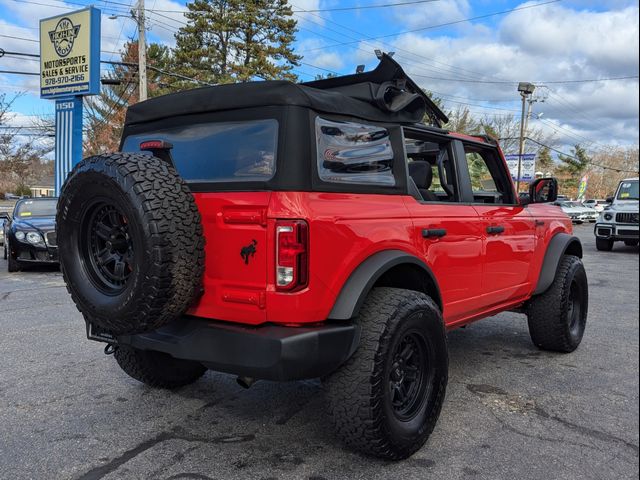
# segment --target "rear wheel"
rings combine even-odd
[[[569,255],[564,255],[561,260],[553,283],[547,291],[533,298],[526,307],[529,330],[533,343],[540,349],[567,353],[576,349],[581,342],[585,330],[588,308],[588,286],[586,273],[581,260],[577,257]]]
[[[392,288],[377,288],[370,293],[362,307],[358,319],[361,330],[360,346],[351,358],[337,371],[323,381],[329,412],[338,436],[350,446],[365,453],[382,458],[394,460],[406,458],[421,448],[433,430],[444,400],[448,374],[448,358],[445,331],[439,309],[431,299],[422,293]]]
[[[626,246],[638,246],[639,242],[638,240],[625,240],[624,242]]]
[[[172,389],[193,383],[205,373],[207,369],[200,364],[196,362],[174,358],[167,354],[161,352],[141,350],[126,346],[119,346],[115,351],[114,355],[117,362],[124,372],[133,378],[152,387]]]
[[[602,251],[610,251],[613,249],[614,241],[610,239],[596,238],[596,246],[597,250]]]

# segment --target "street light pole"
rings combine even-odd
[[[527,82],[519,82],[518,89],[522,98],[522,107],[520,127],[519,152],[518,159],[518,166],[516,182],[516,191],[520,193],[520,182],[522,166],[522,160],[524,152],[525,123],[525,113],[527,97],[532,94],[535,89],[535,85]]]
[[[520,190],[521,169],[522,163],[522,158],[524,151],[524,131],[525,113],[526,95],[524,92],[520,92],[522,99],[522,109],[520,127],[519,149],[518,162],[518,166],[516,182],[516,190],[519,194]]]
[[[139,101],[143,101],[147,99],[147,80],[146,57],[145,21],[145,11],[144,0],[138,0],[137,9],[138,41],[139,70],[138,74],[139,80]]]

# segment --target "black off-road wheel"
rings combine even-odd
[[[561,260],[553,283],[547,291],[533,298],[526,307],[529,330],[533,342],[539,349],[566,353],[574,351],[580,344],[585,330],[588,310],[588,286],[586,273],[581,260],[577,256],[565,255]]]
[[[203,375],[207,369],[199,363],[175,358],[163,352],[141,350],[126,346],[120,346],[115,349],[114,357],[123,371],[133,378],[151,387],[171,389],[178,388],[193,383]]]
[[[203,290],[201,285],[204,266],[204,241],[199,213],[188,187],[171,165],[161,159],[144,154],[118,153],[91,157],[83,160],[74,168],[64,185],[58,204],[57,231],[61,269],[71,297],[86,320],[115,335],[138,333],[153,330],[181,316]]]
[[[598,251],[611,251],[613,248],[614,244],[614,240],[604,238],[596,238],[596,247]]]
[[[338,370],[323,380],[329,414],[339,437],[348,445],[364,453],[390,460],[406,459],[423,446],[434,429],[444,400],[448,376],[448,356],[445,330],[441,313],[432,299],[422,293],[392,288],[377,288],[371,292],[362,306],[358,319],[361,330],[360,345],[352,357]]]

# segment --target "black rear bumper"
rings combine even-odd
[[[117,337],[117,343],[145,350],[153,350],[167,353],[176,358],[196,361],[213,370],[259,379],[276,380],[296,380],[320,377],[334,371],[353,354],[359,344],[359,330],[357,326],[346,323],[336,323],[310,327],[288,327],[273,325],[248,327],[193,317],[185,317],[153,332]],[[89,337],[93,339],[107,341],[104,337]]]

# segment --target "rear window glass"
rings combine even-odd
[[[392,170],[393,156],[389,131],[382,127],[357,123],[330,121],[317,117],[316,122],[316,132],[318,167],[320,179],[326,182],[394,186],[395,180]]]
[[[171,154],[177,171],[186,182],[224,182],[263,181],[271,179],[275,175],[277,148],[278,122],[274,119],[256,121],[196,124],[155,131],[154,132],[128,136],[124,142],[122,150],[126,152],[139,152],[141,142],[151,140],[163,140],[172,144]]]

